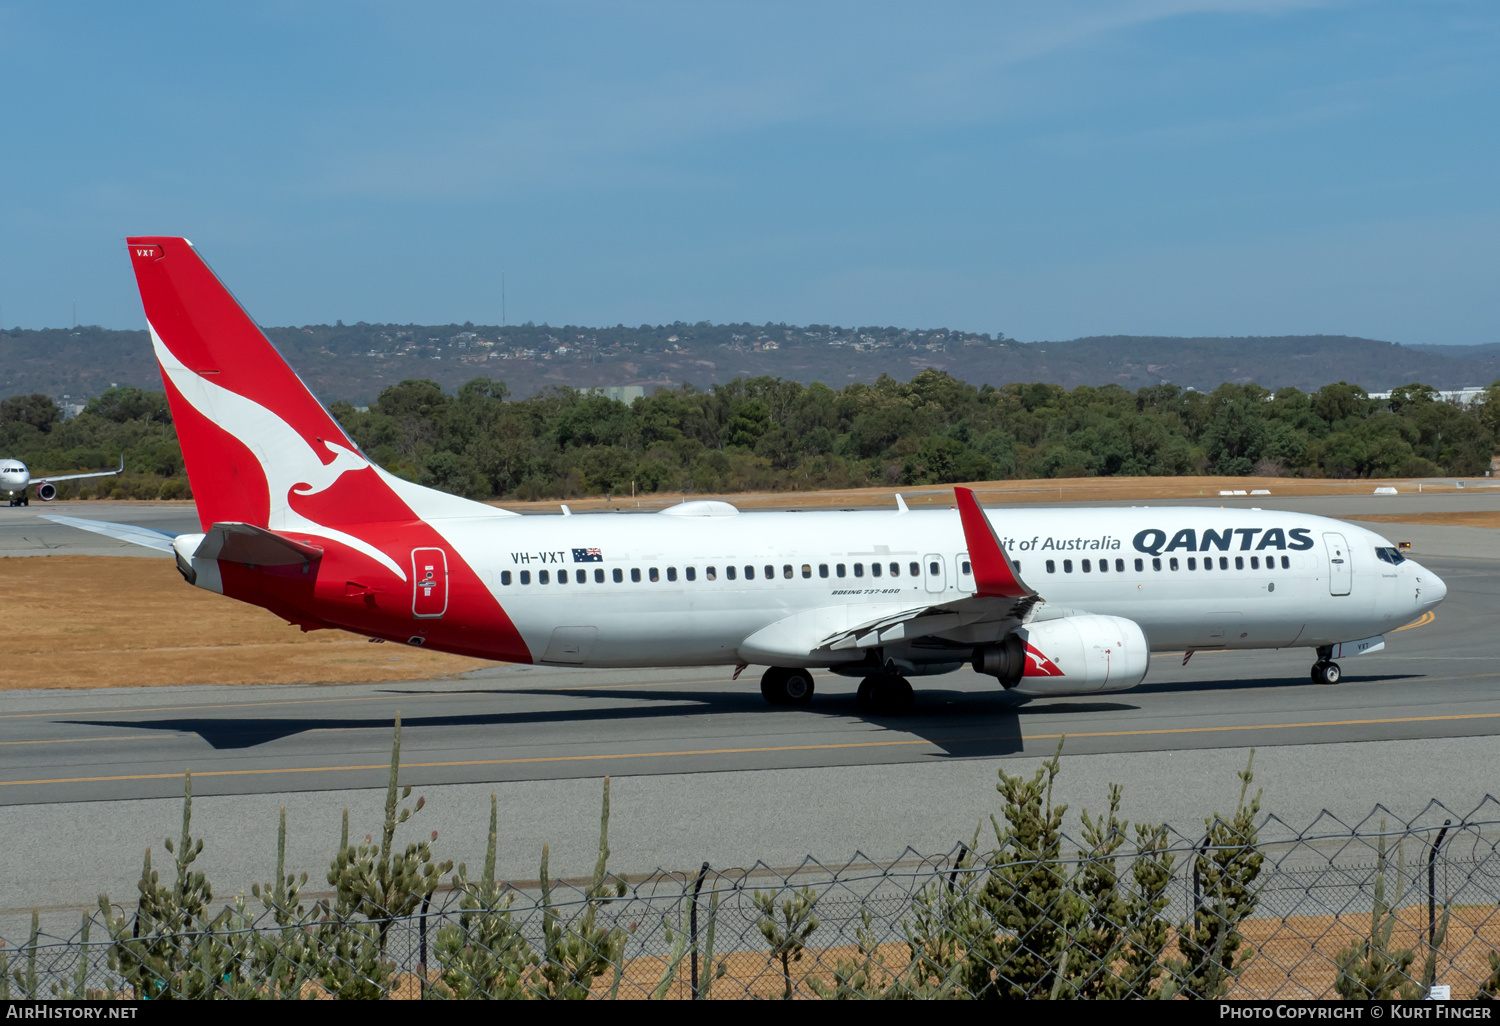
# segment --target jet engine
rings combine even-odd
[[[1029,623],[1005,638],[1001,643],[975,649],[972,665],[977,672],[993,675],[1005,686],[1023,694],[1050,695],[1125,690],[1142,682],[1149,667],[1149,644],[1138,623],[1120,617],[1100,615],[1077,615]]]
[[[57,494],[57,490],[56,486],[49,482],[45,482],[37,486],[36,490],[36,494],[39,500],[44,501],[51,501],[55,499]]]

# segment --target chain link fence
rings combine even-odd
[[[364,892],[331,870],[329,896],[302,894],[291,875],[228,906],[193,908],[192,843],[181,844],[165,884],[145,873],[138,903],[100,907],[73,937],[11,938],[3,944],[3,997],[272,998],[953,998],[1202,997],[1307,999],[1421,997],[1437,984],[1457,998],[1494,997],[1500,986],[1500,803],[1490,798],[1465,815],[1436,804],[1404,823],[1378,808],[1354,825],[1326,815],[1297,831],[1271,816],[1253,826],[1215,819],[1196,837],[1162,827],[1126,829],[1112,817],[1088,821],[1077,839],[1061,833],[1040,801],[1013,805],[988,852],[966,843],[939,857],[908,851],[895,860],[722,870],[710,867],[625,880],[605,872],[606,843],[590,880],[511,884],[494,880],[493,853],[476,881],[463,869],[441,883],[417,844],[407,848],[419,887],[400,889],[401,855],[392,856],[383,885],[379,858],[344,865],[371,870]]]

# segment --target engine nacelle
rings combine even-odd
[[[45,482],[37,486],[36,491],[37,498],[42,501],[51,501],[55,499],[57,495],[57,490],[56,486],[49,482]]]
[[[1011,634],[1002,643],[975,650],[973,665],[976,671],[996,676],[1005,686],[1024,694],[1051,695],[1123,690],[1136,686],[1144,679],[1149,667],[1149,644],[1139,625],[1125,618],[1101,615],[1080,615],[1033,622]]]

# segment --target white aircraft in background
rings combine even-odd
[[[1316,650],[1313,680],[1331,685],[1341,678],[1337,658],[1380,650],[1384,633],[1409,622],[1444,599],[1445,584],[1381,536],[1344,522],[1295,513],[1220,508],[1048,509],[982,511],[969,489],[955,488],[956,511],[896,511],[743,513],[725,502],[693,500],[652,515],[523,516],[406,482],[370,462],[298,378],[185,239],[154,236],[127,240],[203,531],[173,537],[143,528],[58,517],[54,520],[170,552],[188,583],[269,609],[306,630],[331,628],[493,660],[600,667],[765,665],[760,690],[773,705],[805,705],[815,692],[811,666],[858,678],[861,708],[894,714],[912,707],[911,678],[971,667],[1019,693],[1049,695],[1124,690],[1144,680],[1151,652],[1306,647]]]
[[[56,475],[33,479],[26,465],[19,460],[9,459],[0,459],[0,494],[7,496],[9,507],[29,506],[28,487],[35,484],[38,499],[51,502],[56,496],[56,482],[118,475],[124,471],[124,462],[122,453],[119,468],[115,470],[67,475]]]

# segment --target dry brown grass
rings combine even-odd
[[[0,558],[0,593],[6,594],[7,666],[0,688],[74,688],[188,684],[245,684],[351,682],[429,679],[490,665],[473,659],[390,644],[376,645],[341,631],[302,632],[267,611],[186,585],[170,560],[125,557],[57,556]]]
[[[1379,522],[1387,522],[1461,527],[1500,528],[1500,511],[1479,511],[1475,512],[1452,512],[1362,515],[1344,517],[1343,519]]]
[[[1130,500],[1217,497],[1220,490],[1268,489],[1272,495],[1370,495],[1376,486],[1394,486],[1401,492],[1417,493],[1417,483],[1403,480],[1349,480],[1202,476],[1198,477],[1120,477],[976,482],[971,484],[981,502],[992,503],[1125,501]],[[899,492],[912,508],[949,506],[953,501],[952,486],[913,486],[849,489],[812,492],[767,492],[708,496],[660,493],[636,498],[616,496],[609,504],[601,497],[526,502],[495,500],[492,504],[521,512],[556,512],[562,500],[574,511],[621,509],[659,510],[687,499],[717,498],[745,509],[768,508],[835,508],[892,505]],[[1438,485],[1423,483],[1423,493],[1459,493],[1454,483]],[[1469,489],[1487,482],[1482,478],[1469,481]]]

